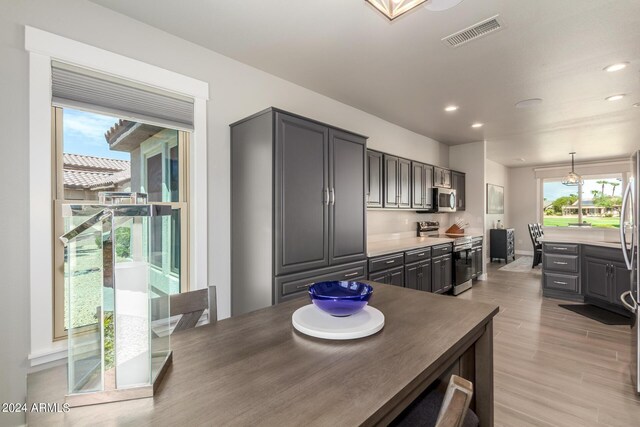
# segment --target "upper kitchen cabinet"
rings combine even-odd
[[[433,194],[432,190],[433,184],[433,166],[417,162],[411,162],[411,183],[412,187],[411,196],[412,196],[411,207],[415,209],[426,210],[431,210],[433,207]]]
[[[452,178],[451,175],[451,171],[443,168],[438,167],[434,167],[433,184],[434,187],[438,187],[451,188],[451,182]]]
[[[278,301],[275,279],[294,273],[308,273],[312,275],[326,268],[366,259],[365,199],[366,185],[366,138],[362,136],[276,109],[272,108],[231,125],[231,172],[232,310],[234,315],[270,305]]]
[[[411,208],[411,163],[409,160],[385,154],[383,155],[384,183],[383,187],[384,193],[384,201],[383,206],[390,208]]]
[[[379,208],[383,206],[383,187],[382,183],[383,177],[383,154],[377,151],[367,150],[367,207],[375,208]]]
[[[463,211],[466,209],[465,198],[466,174],[455,171],[451,171],[451,185],[454,190],[456,190],[456,211]]]

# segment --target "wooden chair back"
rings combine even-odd
[[[175,332],[195,327],[205,310],[208,310],[209,323],[217,322],[217,311],[216,286],[210,286],[205,289],[171,295],[169,298],[169,314],[171,317],[181,315],[180,319],[173,330]],[[158,318],[159,314],[167,312],[166,304],[167,298],[157,298],[152,301],[152,319]]]
[[[473,384],[469,381],[456,375],[452,375],[449,382],[448,386],[436,423],[436,427],[462,427],[473,394]]]

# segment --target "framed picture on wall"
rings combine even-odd
[[[492,184],[487,184],[487,214],[504,214],[504,187],[498,185]]]

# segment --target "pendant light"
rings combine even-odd
[[[418,6],[428,0],[364,0],[373,6],[390,20],[392,20]]]
[[[561,180],[564,185],[571,186],[576,186],[581,185],[584,183],[583,178],[579,175],[575,173],[574,166],[574,157],[576,153],[577,152],[572,152],[568,154],[570,154],[572,158],[571,168],[571,172]]]

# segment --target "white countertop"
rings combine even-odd
[[[582,244],[612,248],[621,249],[622,247],[620,242],[611,241],[607,241],[587,239],[579,239],[567,237],[543,237],[538,240],[542,243],[563,243]]]
[[[417,237],[412,237],[410,238],[392,239],[373,242],[369,242],[367,246],[367,257],[373,257],[411,250],[447,243],[452,243],[454,238]],[[470,233],[459,236],[483,237],[481,233]]]

